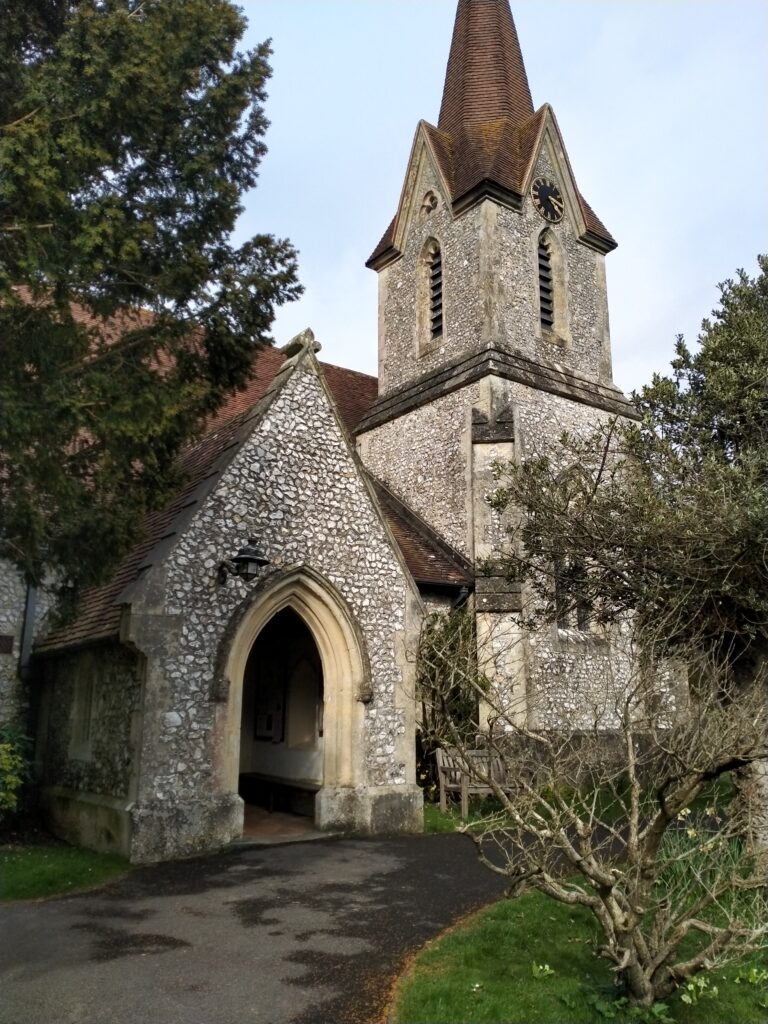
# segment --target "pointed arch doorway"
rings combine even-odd
[[[243,790],[243,775],[255,776],[244,784],[259,783],[258,775],[274,777],[260,780],[275,788],[274,798],[266,793],[267,805],[286,796],[299,809],[313,814],[316,828],[355,827],[366,791],[363,755],[364,703],[370,696],[370,669],[361,632],[347,605],[334,586],[312,570],[304,567],[286,572],[269,583],[239,615],[233,626],[225,657],[228,696],[219,716],[218,770],[221,789],[234,795]],[[246,799],[260,794],[245,791]]]
[[[263,818],[251,808],[296,815],[314,820],[314,797],[324,783],[324,693],[322,664],[319,651],[309,628],[291,607],[278,611],[262,629],[253,644],[244,669],[242,696],[239,778],[239,794],[246,804],[245,819],[246,831]]]

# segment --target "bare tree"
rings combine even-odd
[[[518,679],[500,678],[495,667],[522,661],[509,656],[508,644],[528,645],[531,634],[502,618],[474,634],[469,612],[454,613],[425,621],[419,655],[420,695],[432,741],[452,747],[473,782],[488,786],[499,810],[466,827],[487,867],[509,878],[511,895],[531,887],[562,903],[586,906],[598,922],[603,939],[598,952],[612,963],[618,983],[634,1005],[645,1007],[665,998],[695,975],[768,945],[765,865],[749,843],[761,803],[747,784],[734,801],[729,781],[767,755],[765,680],[761,677],[747,689],[723,671],[722,658],[707,658],[703,645],[693,644],[684,663],[658,654],[645,626],[642,650],[629,624],[614,625],[608,632],[595,628],[581,639],[599,662],[600,686],[583,688],[566,713],[555,719],[551,692],[525,690]]]

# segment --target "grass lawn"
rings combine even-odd
[[[31,899],[63,894],[101,884],[128,871],[128,862],[125,858],[111,854],[101,854],[64,845],[36,845],[0,847],[0,900],[12,900]]]
[[[424,832],[434,834],[454,832],[463,825],[474,823],[491,813],[499,809],[499,805],[492,800],[473,800],[469,806],[469,816],[465,821],[461,820],[459,805],[455,802],[450,805],[446,813],[441,812],[439,804],[424,802]]]
[[[533,891],[513,900],[501,900],[426,947],[418,956],[399,985],[393,1021],[399,1024],[597,1024],[604,1020],[637,1020],[612,1007],[617,996],[608,964],[592,952],[597,929],[587,911],[558,904]],[[764,1024],[768,1019],[768,983],[762,980],[761,970],[768,967],[767,956],[752,958],[739,966],[714,971],[709,982],[719,990],[717,997],[706,996],[690,1007],[676,997],[668,1003],[668,1015],[680,1024]],[[748,978],[747,967],[758,968]],[[600,999],[603,1006],[596,1007],[593,1000]]]

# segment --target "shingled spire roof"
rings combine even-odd
[[[425,122],[420,122],[450,193],[449,198],[456,214],[488,196],[519,210],[532,164],[548,121],[559,138],[555,117],[547,103],[535,111],[509,0],[459,0],[439,119],[437,128]],[[605,253],[616,247],[614,239],[583,198],[577,194],[586,229],[582,239]],[[377,269],[399,255],[395,247],[396,217],[366,264]]]
[[[507,0],[459,0],[438,125],[442,132],[457,136],[467,126],[485,124],[505,117],[519,127],[535,113],[515,26]]]

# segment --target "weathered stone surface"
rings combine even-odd
[[[116,644],[69,653],[47,661],[43,671],[43,690],[38,729],[43,756],[42,785],[129,799],[138,728],[137,716],[141,707],[141,685],[138,659],[130,650]],[[75,735],[79,731],[79,744]]]
[[[24,721],[27,707],[27,698],[18,676],[18,669],[24,614],[26,587],[20,575],[9,562],[0,559],[0,637],[6,638],[5,643],[0,653],[0,723],[9,722],[20,724]]]
[[[522,611],[522,603],[520,585],[512,584],[504,577],[492,577],[478,576],[476,580],[476,605],[479,612]]]

